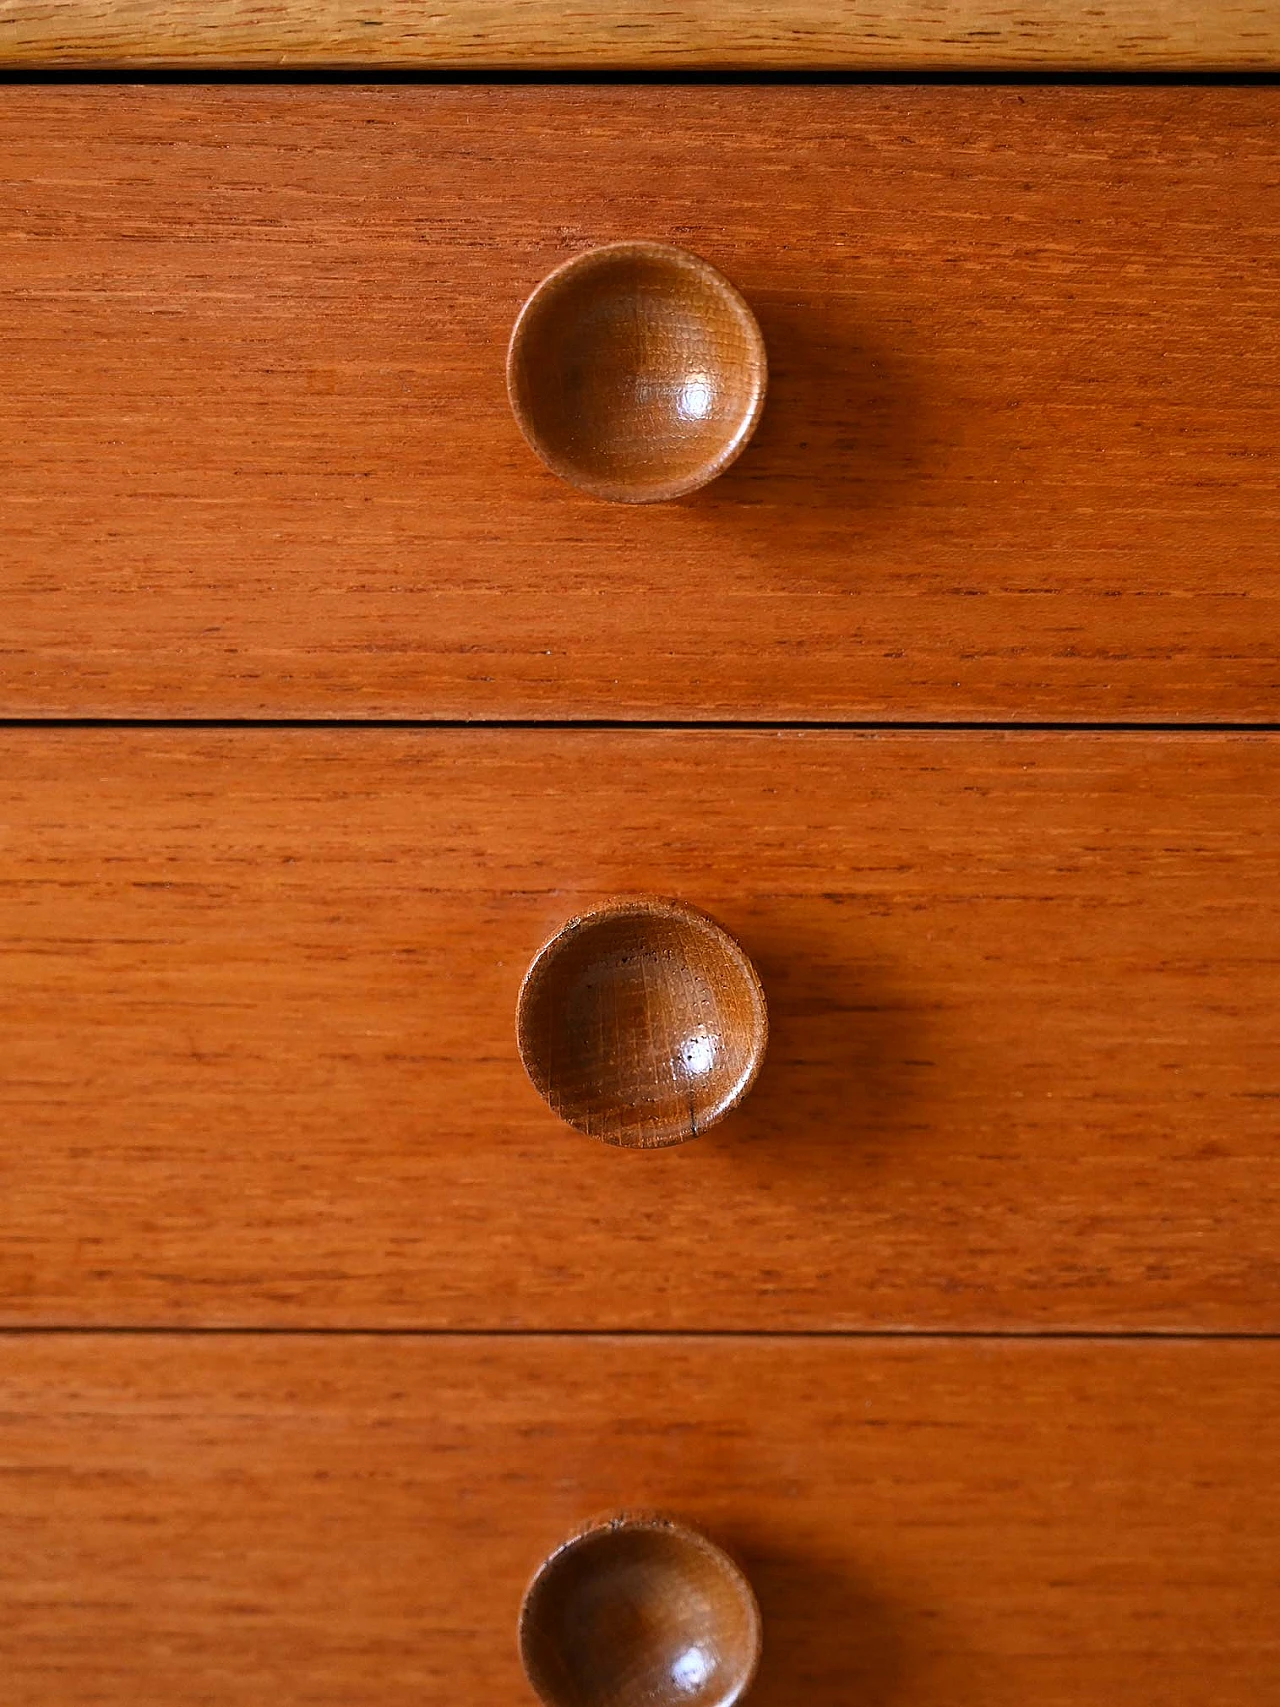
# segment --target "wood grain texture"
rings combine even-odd
[[[1280,866],[1275,827],[1278,739],[1227,737],[351,731],[7,732],[2,738],[0,1296],[8,1322],[560,1328],[1126,1327],[1277,1330],[1280,1061],[1275,1024]],[[609,1149],[565,1128],[521,1071],[513,1016],[525,966],[556,925],[602,896],[647,890],[705,905],[753,958],[770,1003],[771,1045],[759,1082],[738,1111],[693,1143],[652,1153]]]
[[[1280,16],[1274,0],[924,0],[602,0],[566,7],[557,0],[440,0],[426,9],[410,0],[4,0],[0,7],[0,64],[54,67],[82,66],[605,69],[694,68],[779,70],[828,69],[1256,70],[1280,68]]]
[[[936,1707],[1152,1707],[1273,1707],[1280,1684],[1273,1600],[1280,1557],[1280,1499],[1274,1474],[1280,1357],[1275,1343],[874,1343],[674,1340],[144,1339],[71,1337],[6,1342],[0,1384],[0,1642],[7,1707],[164,1703],[168,1706],[482,1707],[530,1700],[516,1656],[515,1623],[524,1584],[544,1552],[584,1516],[641,1500],[672,1508],[742,1556],[762,1605],[765,1656],[752,1707]]]
[[[10,87],[0,108],[0,553],[0,712],[42,714],[902,719],[1270,720],[1280,687],[1276,613],[1280,418],[1280,245],[1276,241],[1280,90],[1258,88]],[[633,511],[572,493],[523,444],[504,395],[504,348],[520,302],[557,261],[590,245],[641,235],[701,252],[742,289],[761,322],[771,358],[770,398],[754,442],[724,478],[684,503]]]

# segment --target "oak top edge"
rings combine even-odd
[[[430,10],[406,0],[6,0],[0,7],[0,67],[38,69],[111,68],[335,70],[743,71],[747,72],[866,71],[1220,72],[1280,70],[1279,0],[1223,0],[1208,8],[1194,0],[1047,0],[964,0],[947,8],[920,0],[794,0],[783,10],[770,0],[692,0],[660,7],[651,0],[598,0],[567,14],[557,0],[441,0]]]

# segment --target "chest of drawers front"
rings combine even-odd
[[[1277,91],[1264,87],[498,85],[10,87],[0,105],[0,551],[0,988],[3,1227],[0,1243],[0,1670],[13,1703],[487,1703],[520,1695],[514,1614],[532,1566],[584,1517],[636,1504],[676,1510],[732,1547],[756,1586],[767,1639],[753,1702],[1270,1707],[1280,1683],[1274,1636],[1276,1321],[1276,803]],[[502,356],[519,303],[567,255],[630,236],[702,253],[742,288],[766,336],[771,389],[760,432],[726,476],[682,502],[640,509],[592,502],[540,468],[510,418]],[[549,933],[605,896],[674,895],[714,914],[759,967],[772,1017],[765,1071],[744,1105],[695,1143],[644,1155],[593,1144],[553,1118],[521,1071],[513,1022],[522,974]]]

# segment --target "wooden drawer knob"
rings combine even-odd
[[[536,288],[517,317],[508,352],[508,390],[515,417],[533,450],[556,474],[593,496],[617,502],[644,503],[675,499],[704,485],[723,472],[745,447],[759,419],[766,389],[767,358],[758,323],[744,299],[718,271],[696,256],[660,243],[628,242],[587,251],[559,267]]]
[[[591,1524],[552,1553],[537,1572],[523,1602],[519,1631],[521,1656],[528,1679],[546,1707],[730,1707],[742,1698],[754,1676],[761,1650],[761,1620],[753,1590],[738,1566],[704,1535],[660,1515],[625,1513]]]
[[[656,1148],[685,1142],[713,1125],[742,1100],[757,1075],[767,1043],[767,1008],[758,976],[742,948],[709,917],[683,904],[644,897],[617,900],[567,922],[539,952],[525,975],[518,1002],[517,1035],[522,1062],[539,1093],[566,1122],[590,1136],[624,1147]]]

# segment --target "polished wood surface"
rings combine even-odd
[[[595,1327],[1045,1326],[1276,1329],[1279,848],[1275,834],[1277,738],[1205,736],[505,731],[32,731],[0,739],[0,1031],[3,1035],[0,1296],[10,1322]],[[762,1076],[739,1110],[692,1144],[641,1154],[586,1142],[548,1111],[521,1070],[515,1034],[516,995],[532,954],[569,915],[628,891],[671,895],[704,906],[747,950],[770,1000],[771,1040]]]
[[[734,718],[1271,719],[1277,705],[1277,459],[1280,455],[1280,252],[1274,240],[1280,89],[1163,87],[576,87],[162,87],[10,87],[0,105],[0,439],[6,451],[0,494],[0,711],[11,714]],[[549,477],[523,445],[506,400],[504,352],[518,306],[554,264],[592,245],[639,235],[701,252],[740,288],[759,318],[771,359],[769,402],[755,439],[729,473],[685,503],[634,509],[596,503]]]
[[[512,410],[531,447],[551,470],[594,497],[615,502],[645,503],[671,501],[706,486],[738,457],[758,424],[767,384],[767,356],[757,322],[741,295],[716,269],[684,250],[650,242],[626,242],[589,250],[565,263],[539,284],[520,312],[509,345],[507,374]]]
[[[0,63],[39,66],[103,65],[195,67],[438,67],[581,69],[687,68],[822,69],[1222,70],[1280,68],[1280,17],[1272,0],[956,0],[947,6],[920,0],[602,0],[567,8],[557,0],[437,0],[428,12],[413,0],[9,0],[0,16]]]
[[[546,1707],[734,1707],[753,1682],[760,1659],[761,1629],[758,1605],[746,1576],[727,1554],[699,1532],[663,1514],[622,1512],[589,1522],[559,1546],[540,1567],[522,1603],[519,1624],[520,1654],[527,1678]]]
[[[318,1707],[484,1707],[530,1700],[514,1640],[522,1591],[537,1561],[583,1517],[646,1501],[694,1523],[741,1558],[761,1603],[766,1643],[753,1707],[937,1707],[1153,1707],[1271,1707],[1280,1691],[1275,1615],[1280,1526],[1275,1460],[1280,1350],[1272,1343],[873,1342],[647,1339],[100,1337],[14,1339],[0,1344],[0,1651],[7,1707],[260,1706],[265,1700]]]
[[[521,985],[517,1007],[517,1045],[533,1085],[561,1118],[589,1135],[625,1148],[657,1148],[694,1139],[737,1107],[757,1077],[768,1041],[767,1004],[756,972],[738,944],[698,910],[650,896],[615,900],[568,921],[540,951]]]

